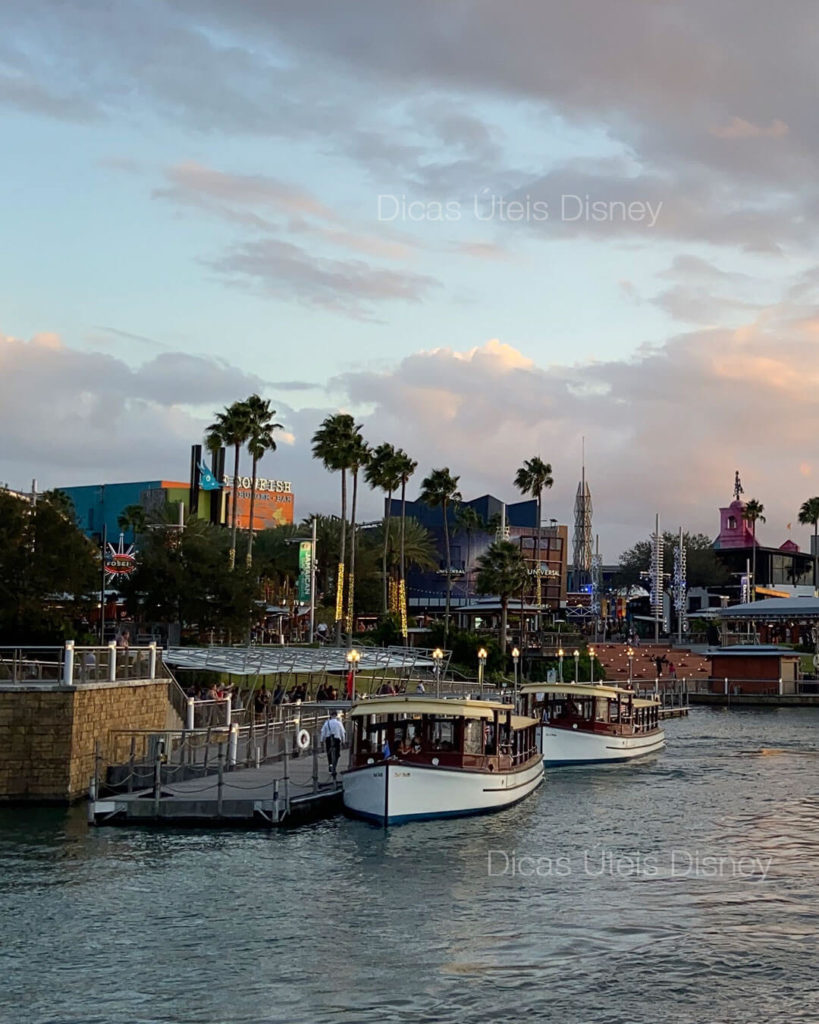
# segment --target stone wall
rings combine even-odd
[[[80,684],[71,689],[53,683],[33,686],[0,687],[0,800],[69,801],[85,796],[95,765],[95,748],[98,740],[104,765],[128,758],[123,742],[115,749],[113,734],[118,730],[137,729],[160,731],[171,726],[178,728],[168,697],[168,679],[154,681]]]

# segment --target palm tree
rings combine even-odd
[[[799,510],[798,517],[799,523],[805,525],[812,524],[814,528],[813,561],[813,587],[816,592],[817,584],[819,553],[819,497],[812,497],[804,502]]]
[[[350,452],[353,437],[360,429],[350,414],[339,413],[326,417],[312,438],[312,453],[314,458],[320,459],[327,470],[341,473],[341,534],[336,589],[336,643],[340,646],[343,620],[343,609],[347,520],[347,470],[351,467]]]
[[[235,402],[221,413],[217,413],[215,422],[207,428],[205,442],[208,449],[213,452],[224,446],[234,448],[234,465],[231,506],[231,546],[229,552],[229,568],[233,571],[235,564],[238,507],[237,502],[239,483],[239,470],[240,452],[250,436],[251,427],[250,416],[245,402]]]
[[[146,526],[146,512],[144,507],[140,504],[132,504],[123,508],[117,519],[118,526],[124,533],[130,530],[132,533],[132,541],[135,542],[138,534],[144,533]]]
[[[468,601],[469,595],[471,552],[471,541],[474,533],[487,528],[484,520],[473,506],[465,504],[457,507],[455,515],[456,522],[458,529],[466,534],[467,540],[467,550],[465,568],[466,596]]]
[[[406,564],[422,570],[430,571],[435,569],[438,564],[439,560],[433,535],[415,519],[409,519],[404,526],[404,534],[405,544],[404,553]],[[389,560],[388,565],[389,569],[394,570],[399,569],[400,555],[400,535],[401,523],[394,520],[390,524]]]
[[[350,568],[348,577],[347,614],[346,618],[349,645],[352,645],[352,634],[354,626],[354,595],[356,552],[356,515],[358,480],[360,470],[368,465],[370,457],[370,449],[357,427],[348,447],[349,466],[352,476],[353,487],[351,509],[350,544]]]
[[[401,472],[402,464],[393,445],[387,443],[383,443],[372,450],[369,462],[365,470],[365,479],[371,488],[378,488],[386,492],[387,497],[385,505],[383,554],[382,559],[383,589],[383,614],[387,615],[389,610],[388,597],[388,574],[387,567],[392,495],[401,482]]]
[[[537,498],[537,526],[535,542],[536,590],[537,619],[536,628],[540,630],[541,606],[541,588],[540,537],[542,521],[542,498],[543,490],[552,487],[553,481],[551,464],[543,462],[539,455],[525,461],[517,471],[515,479],[515,486],[523,494],[529,494]]]
[[[753,584],[751,592],[751,601],[755,601],[756,587],[756,525],[757,521],[765,522],[764,507],[757,499],[750,499],[746,504],[742,514],[743,519],[751,524],[753,540],[752,559],[752,576]]]
[[[509,598],[522,588],[526,577],[526,564],[519,547],[511,541],[500,540],[493,543],[478,560],[477,589],[479,593],[497,595],[501,605],[501,617],[499,641],[502,654],[506,653],[506,638]]]
[[[454,502],[460,502],[462,496],[457,489],[459,478],[452,476],[448,467],[440,469],[433,469],[428,477],[422,482],[420,500],[431,507],[441,507],[444,533],[445,547],[446,598],[444,630],[444,645],[448,642],[451,599],[451,565],[448,514],[448,506]]]
[[[252,394],[245,403],[249,419],[249,435],[247,439],[247,448],[252,460],[252,476],[248,546],[246,561],[247,566],[251,568],[254,537],[254,525],[255,499],[258,463],[266,452],[277,450],[273,431],[283,429],[281,424],[272,422],[276,412],[270,408],[270,401],[263,399],[257,394]]]
[[[406,512],[406,487],[409,480],[417,468],[417,463],[402,449],[396,449],[396,458],[400,475],[401,489],[401,524],[399,548],[399,598],[402,604],[401,612],[402,632],[405,643],[407,639],[405,611],[406,593],[405,558]]]

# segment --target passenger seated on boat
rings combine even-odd
[[[416,733],[413,738],[411,748],[412,753],[417,754],[421,753],[422,749],[422,744],[420,735]]]
[[[405,755],[411,753],[411,746],[409,742],[407,737],[405,735],[400,741],[397,748],[397,753],[400,755]]]

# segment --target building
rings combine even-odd
[[[796,694],[800,657],[792,649],[761,645],[738,646],[719,648],[707,652],[711,660],[710,692],[731,695],[773,695]]]
[[[485,495],[459,504],[460,509],[467,505],[475,510],[485,527],[469,531],[460,526],[456,507],[448,506],[447,515],[450,540],[450,562],[452,579],[451,604],[453,609],[473,604],[476,594],[477,561],[493,542],[502,528],[505,537],[518,545],[529,569],[529,583],[523,596],[526,604],[535,605],[537,590],[538,567],[535,556],[537,540],[537,500],[522,501],[506,505],[494,496]],[[428,572],[409,566],[407,573],[407,599],[410,614],[439,613],[446,604],[446,556],[442,512],[440,507],[433,508],[418,500],[406,503],[406,517],[416,520],[432,534],[438,554],[438,568]],[[550,525],[540,527],[540,594],[542,608],[557,609],[565,606],[566,594],[568,530],[550,519]],[[397,517],[401,514],[401,501],[393,498],[390,514]]]
[[[74,503],[78,526],[95,542],[100,543],[105,535],[110,543],[121,531],[119,520],[124,510],[130,506],[141,506],[149,516],[168,506],[183,505],[186,513],[216,524],[231,523],[232,477],[224,473],[224,450],[214,454],[212,471],[207,469],[201,459],[201,446],[192,446],[191,477],[189,483],[164,479],[60,487]],[[257,477],[253,517],[255,530],[292,523],[294,519],[294,495],[291,482]],[[237,496],[237,522],[240,529],[249,529],[252,478],[243,475],[239,481]],[[206,488],[206,476],[212,480],[211,489]]]

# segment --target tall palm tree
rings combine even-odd
[[[814,528],[813,563],[813,587],[815,592],[818,584],[819,566],[819,497],[812,497],[804,502],[799,510],[798,517],[799,523],[805,525],[812,524]]]
[[[751,593],[751,601],[755,601],[756,589],[756,549],[757,545],[756,538],[756,525],[757,521],[765,522],[764,507],[757,499],[750,499],[746,504],[742,514],[742,518],[751,524],[753,541],[752,556],[752,579],[753,583]]]
[[[117,522],[120,529],[123,533],[131,531],[132,537],[132,542],[136,542],[137,535],[144,533],[146,526],[146,512],[144,506],[140,504],[132,504],[125,507],[118,516]]]
[[[513,541],[497,540],[478,560],[477,589],[480,594],[498,595],[501,606],[501,616],[499,642],[502,654],[506,653],[506,639],[509,598],[522,588],[526,577],[526,563],[519,548]]]
[[[382,489],[386,494],[384,525],[384,539],[382,561],[383,587],[383,613],[385,617],[389,610],[388,597],[388,547],[390,539],[390,527],[392,495],[401,482],[402,463],[392,445],[387,443],[383,443],[372,450],[369,462],[365,470],[365,478],[370,487]]]
[[[205,442],[208,449],[213,452],[223,446],[234,448],[234,465],[231,506],[231,546],[229,552],[229,567],[232,571],[235,567],[237,524],[237,500],[239,484],[239,466],[241,450],[249,438],[251,428],[249,412],[246,403],[239,401],[226,408],[223,412],[217,413],[215,421],[207,428]]]
[[[441,507],[442,513],[445,547],[446,599],[444,631],[444,643],[448,643],[451,600],[451,566],[448,509],[451,504],[460,502],[461,495],[457,488],[459,479],[451,474],[449,467],[433,469],[428,477],[422,481],[420,500],[431,507]]]
[[[355,587],[356,539],[356,512],[359,471],[367,466],[370,456],[370,450],[358,428],[350,440],[348,449],[349,461],[349,467],[352,477],[352,490],[350,540],[350,568],[348,577],[347,613],[346,620],[349,646],[352,644],[352,634],[354,626],[354,591]]]
[[[312,453],[314,458],[320,459],[328,472],[341,472],[341,534],[336,589],[336,643],[340,646],[344,614],[344,588],[347,522],[347,470],[351,467],[350,452],[353,437],[360,429],[350,414],[339,413],[327,416],[312,437]]]
[[[543,462],[539,455],[525,461],[517,471],[515,479],[515,486],[523,494],[529,494],[537,499],[537,527],[535,539],[536,591],[537,618],[536,627],[539,631],[541,624],[541,588],[540,537],[542,522],[542,500],[543,490],[552,487],[553,481],[551,464]]]
[[[458,529],[466,534],[467,540],[467,549],[465,567],[466,597],[468,601],[470,588],[471,543],[473,534],[486,528],[486,524],[473,505],[464,504],[457,507],[455,516]]]
[[[406,487],[409,480],[417,468],[417,463],[402,449],[396,449],[396,459],[399,469],[401,488],[401,525],[399,547],[399,598],[402,603],[401,614],[402,632],[405,643],[408,635],[406,631],[406,580],[405,569],[406,565],[405,552],[406,518]]]
[[[258,394],[252,394],[245,403],[249,418],[249,435],[247,439],[247,448],[252,460],[252,475],[248,547],[246,561],[247,566],[251,568],[254,537],[254,524],[255,502],[258,463],[267,451],[276,451],[274,431],[283,429],[281,424],[272,422],[277,411],[271,409],[269,400],[262,399]]]

